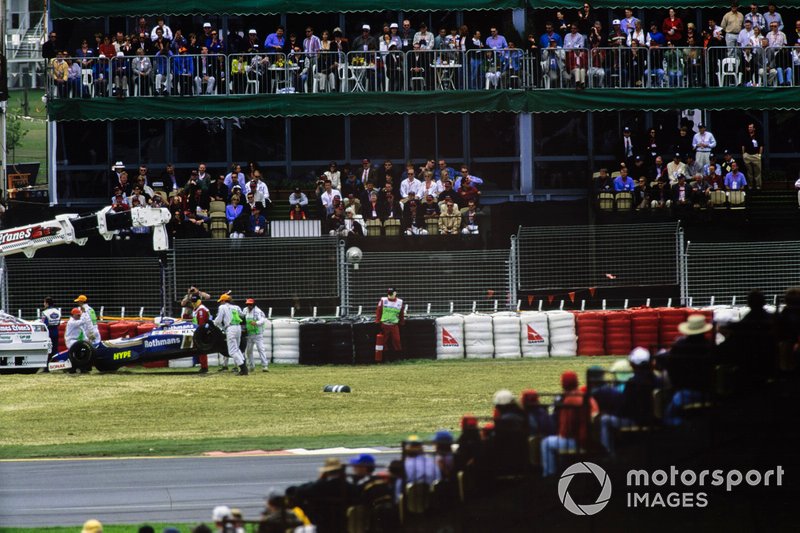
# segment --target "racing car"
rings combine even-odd
[[[227,356],[227,347],[222,333],[212,322],[198,328],[192,321],[164,318],[156,320],[156,328],[141,335],[97,342],[77,341],[69,349],[54,356],[48,366],[50,371],[63,370],[90,370],[92,366],[102,371],[112,371],[128,365],[190,357],[206,353],[220,353]]]
[[[38,369],[46,367],[48,355],[51,349],[51,340],[46,326],[40,322],[29,322],[0,311],[0,371],[28,373],[35,373]]]

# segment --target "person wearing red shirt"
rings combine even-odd
[[[573,371],[565,371],[561,376],[561,382],[564,393],[556,410],[557,434],[542,439],[541,450],[543,477],[557,474],[559,450],[578,450],[586,447],[588,440],[590,418],[598,412],[597,405],[593,398],[588,398],[589,404],[585,406],[586,396],[578,390],[578,375]]]
[[[376,313],[376,322],[380,324],[386,346],[390,346],[399,357],[402,349],[399,326],[401,326],[405,323],[404,308],[403,300],[398,298],[395,289],[389,288],[386,296],[381,298],[377,306]]]
[[[683,21],[676,15],[676,11],[670,7],[668,17],[663,20],[662,27],[662,31],[667,42],[679,46],[682,44],[684,28]]]

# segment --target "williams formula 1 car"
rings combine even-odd
[[[93,343],[78,341],[67,350],[59,353],[52,358],[48,366],[50,371],[75,369],[88,370],[93,366],[102,371],[111,371],[127,365],[189,357],[206,353],[220,353],[227,356],[227,349],[224,336],[220,330],[210,322],[200,329],[190,321],[167,319],[157,320],[157,327],[151,331],[134,337],[114,339]]]

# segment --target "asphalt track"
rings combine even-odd
[[[210,523],[212,507],[222,504],[240,508],[246,519],[256,519],[263,509],[265,495],[272,489],[281,489],[317,477],[317,470],[327,455],[269,455],[267,456],[123,459],[52,460],[0,462],[0,526],[80,525],[88,518],[96,518],[106,523],[185,522]],[[378,465],[385,465],[397,454],[377,456]],[[343,461],[353,455],[337,454]]]

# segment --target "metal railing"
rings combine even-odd
[[[791,86],[800,82],[800,47],[730,48],[620,46],[600,48],[550,48],[528,51],[519,49],[431,50],[413,50],[403,53],[394,49],[342,52],[234,54],[129,56],[109,58],[64,58],[49,62],[46,68],[50,96],[65,98],[111,96],[193,95],[198,96],[338,92],[382,92],[515,89],[526,90],[548,90],[580,87],[634,89],[741,86],[764,87]],[[80,65],[66,78],[64,63],[70,67],[74,62]]]

